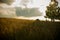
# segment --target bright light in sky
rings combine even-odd
[[[54,2],[51,2],[51,4],[54,4]]]
[[[30,8],[39,8],[39,11],[43,13],[43,15],[41,16],[45,16],[46,5],[47,6],[48,6],[50,2],[50,0],[32,0],[28,3],[27,7]],[[15,0],[15,2],[11,5],[14,7],[20,7],[24,8],[25,7],[21,5],[21,0]],[[46,20],[45,19],[44,17],[31,17],[30,19],[37,19],[38,18],[42,20]]]
[[[19,6],[20,6],[20,1],[22,0],[15,0],[15,2],[11,5],[12,7]]]
[[[30,0],[33,2],[29,2],[27,6],[29,8],[33,8],[34,7],[39,8],[39,9],[43,14],[44,16],[45,14],[46,6],[49,5],[50,0]],[[12,6],[17,6],[17,7],[21,6],[20,3],[21,0],[15,0],[15,1]],[[22,5],[22,7],[23,7],[23,6]]]
[[[39,11],[42,12],[43,14],[42,16],[38,16],[38,17],[30,17],[30,19],[37,19],[38,18],[42,20],[42,19],[45,20],[45,18],[43,17],[42,16],[45,16],[45,10],[46,10],[46,6],[48,6],[50,2],[50,0],[29,0],[30,1],[27,6],[28,8],[39,8]],[[9,11],[11,15],[11,9],[7,10],[7,11],[5,10],[6,8],[9,8],[9,7],[21,7],[24,8],[24,6],[23,5],[21,5],[22,2],[21,2],[21,0],[15,0],[15,2],[12,5],[8,5],[4,3],[0,4],[1,7],[3,8],[4,14],[6,12]],[[28,19],[28,18],[25,17],[18,17],[18,18],[25,18]],[[60,0],[57,1],[59,2],[59,6],[60,6]],[[2,9],[0,9],[0,12]],[[15,9],[14,9],[14,12],[15,12]],[[53,2],[51,4],[53,4]],[[3,4],[3,5],[2,5]],[[4,9],[5,8],[5,9]],[[12,12],[13,13],[13,12]]]

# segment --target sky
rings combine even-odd
[[[44,17],[45,14],[46,6],[48,6],[50,1],[51,0],[30,0],[30,1],[27,6],[29,8],[35,8],[33,7],[38,8],[39,8],[39,12],[40,10],[43,14]],[[18,7],[25,7],[21,5],[21,0],[15,0],[15,2],[10,6],[12,6],[15,7],[13,6]]]
[[[24,19],[24,18],[27,19],[34,19],[35,20],[36,19],[45,20],[44,16],[45,16],[46,5],[47,6],[48,6],[50,2],[50,0],[30,0],[30,1],[27,6],[29,8],[39,8],[39,11],[42,12],[42,16],[34,17],[28,17],[30,18],[26,17],[22,17],[24,16],[20,17],[22,16],[18,17],[19,20],[19,18]],[[15,2],[10,6],[15,7],[20,7],[24,8],[25,7],[21,5],[21,0],[15,0]]]
[[[14,16],[14,17],[19,19],[20,18],[24,19],[25,18],[25,19],[29,19],[30,18],[30,19],[37,19],[38,18],[38,19],[45,20],[44,16],[45,16],[45,10],[46,10],[46,6],[48,6],[50,2],[50,0],[29,0],[30,1],[27,6],[28,8],[39,8],[39,11],[42,12],[43,15],[42,16],[38,16],[38,17],[30,17],[28,18],[28,17],[23,17],[23,16],[20,16],[20,17],[15,17],[16,16],[16,13],[15,12],[16,10],[14,8],[9,8],[9,7],[21,7],[24,8],[24,6],[23,5],[21,5],[21,0],[14,0],[14,2],[13,3],[11,3],[11,5],[7,5],[8,4],[7,2],[5,3],[5,2],[2,2],[0,1],[1,2],[0,4],[0,16],[2,16],[3,15],[4,17],[10,17],[10,16]],[[60,6],[60,0],[57,1],[59,2],[59,6]],[[8,1],[8,0],[5,0]],[[14,10],[12,11],[12,10]],[[5,11],[3,12],[3,11]],[[12,0],[11,1],[12,1]],[[2,4],[1,3],[2,3]],[[9,3],[10,4],[10,3]]]

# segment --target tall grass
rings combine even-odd
[[[60,22],[52,22],[46,21],[48,22],[37,20],[32,21],[34,20],[28,20],[16,19],[2,18],[0,18],[0,40],[58,40],[60,35],[59,36],[60,32]]]

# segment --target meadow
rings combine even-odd
[[[7,18],[0,18],[0,40],[60,40],[60,22],[53,22],[47,21],[33,20],[29,20],[21,19]]]

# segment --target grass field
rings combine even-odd
[[[59,36],[60,38],[60,22],[51,22],[47,21],[33,20],[26,20],[20,19],[6,18],[0,18],[0,40],[60,40]]]

